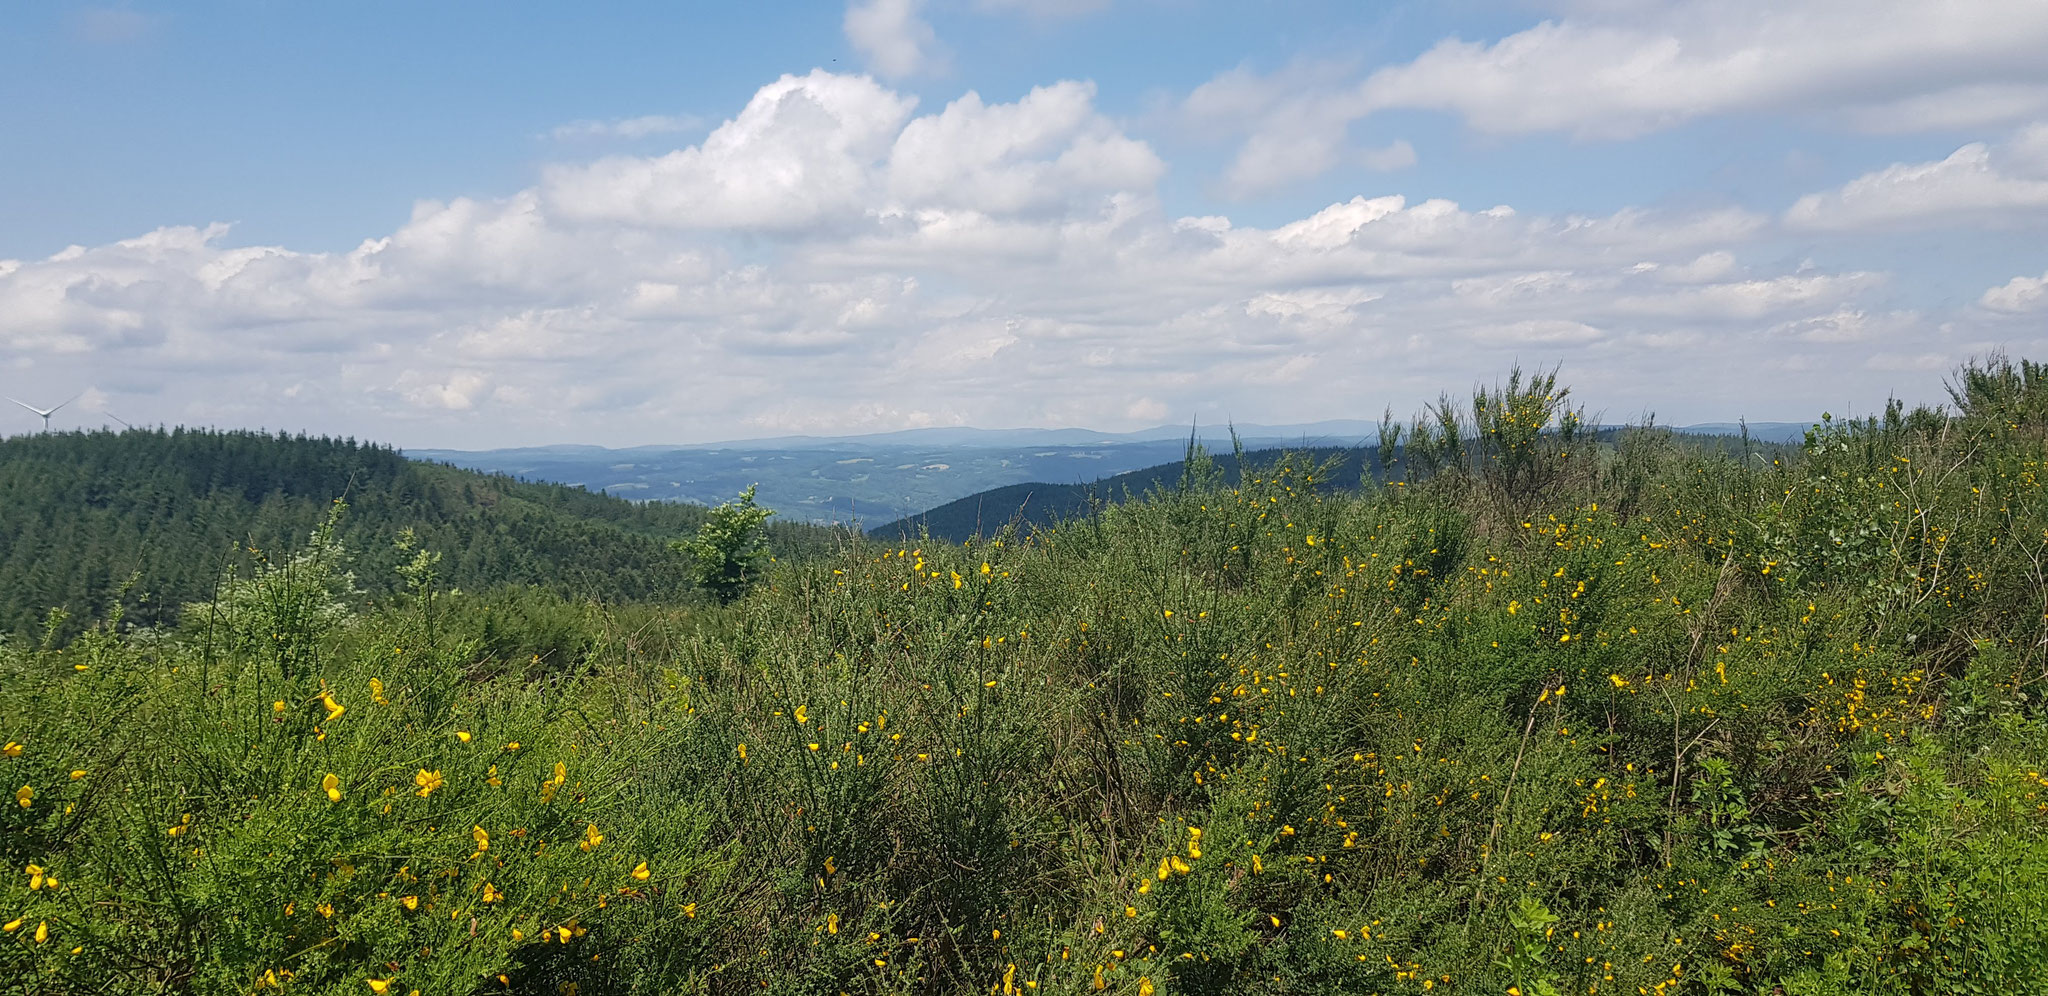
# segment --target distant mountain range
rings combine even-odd
[[[758,500],[792,522],[886,524],[998,488],[1024,484],[1085,485],[1176,461],[1194,434],[1213,452],[1229,451],[1232,426],[1199,426],[1161,426],[1124,433],[1079,429],[987,429],[944,427],[836,437],[804,436],[615,449],[574,444],[477,451],[422,449],[405,451],[409,457],[530,480],[567,484],[635,500],[683,501],[715,505],[756,484]],[[1376,444],[1378,423],[1362,420],[1333,420],[1289,425],[1244,424],[1233,427],[1247,449],[1349,447]],[[1750,423],[1751,437],[1764,442],[1798,441],[1806,423]],[[1714,435],[1737,433],[1739,423],[1708,423],[1675,430]]]

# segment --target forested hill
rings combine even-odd
[[[696,531],[707,510],[690,504],[640,504],[564,486],[520,481],[409,460],[387,447],[350,440],[180,429],[46,434],[0,439],[0,633],[33,634],[51,607],[64,608],[76,621],[102,616],[130,575],[140,575],[125,601],[132,621],[167,621],[181,603],[208,598],[224,568],[245,568],[254,556],[286,553],[303,545],[338,497],[349,503],[339,531],[359,586],[371,597],[395,590],[398,532],[411,527],[423,547],[440,553],[443,584],[475,591],[502,584],[543,586],[575,596],[617,600],[678,597],[685,583],[681,559],[666,543]],[[774,523],[770,538],[778,556],[795,556],[833,544],[834,532],[816,527]]]
[[[1105,478],[1091,483],[1026,483],[990,489],[869,530],[869,535],[887,542],[927,534],[951,542],[962,542],[973,536],[992,534],[1013,523],[1038,527],[1085,516],[1094,507],[1174,486],[1183,478],[1185,462],[1176,461]],[[1242,454],[1247,466],[1276,465],[1284,457],[1296,457],[1302,467],[1328,465],[1322,481],[1332,488],[1357,488],[1368,473],[1378,473],[1376,448],[1312,448],[1303,450],[1255,450]],[[1237,478],[1238,456],[1226,453],[1213,456],[1215,468],[1226,480]]]
[[[887,542],[926,535],[954,543],[992,534],[1012,524],[1039,527],[1087,516],[1094,508],[1178,486],[1184,477],[1185,461],[1175,461],[1086,483],[1025,483],[990,489],[868,530],[869,536]],[[1377,446],[1247,450],[1241,457],[1247,467],[1283,468],[1296,475],[1319,466],[1318,491],[1354,489],[1383,472]],[[1687,445],[1704,452],[1774,456],[1797,449],[1785,440],[1784,424],[1771,422],[1768,436],[1711,433],[1712,426],[1677,431]],[[1610,459],[1625,427],[1599,427],[1590,436],[1596,451]],[[1239,456],[1225,453],[1211,455],[1216,472],[1225,480],[1237,480]]]

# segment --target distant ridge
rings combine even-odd
[[[976,535],[989,536],[1009,525],[1042,526],[1085,516],[1101,504],[1110,504],[1157,489],[1174,487],[1182,480],[1184,461],[1175,461],[1091,482],[1077,484],[1025,483],[1006,486],[963,498],[869,530],[869,536],[887,542],[927,536],[960,543]],[[1368,473],[1379,473],[1376,447],[1322,447],[1318,448],[1248,450],[1243,454],[1248,465],[1256,467],[1270,464],[1286,456],[1299,456],[1308,464],[1332,461],[1334,465],[1324,484],[1333,489],[1357,488]],[[1228,452],[1213,455],[1218,470],[1228,479],[1236,478],[1239,466],[1237,456]]]
[[[852,436],[800,436],[614,449],[574,443],[481,451],[414,449],[407,456],[528,480],[568,484],[637,501],[719,503],[756,484],[759,502],[778,511],[779,520],[821,523],[890,522],[969,496],[1020,483],[1085,484],[1177,460],[1192,434],[1212,452],[1229,452],[1235,440],[1251,450],[1377,445],[1379,423],[1352,419],[1284,425],[1249,424],[1156,427],[1121,433],[1080,428],[1036,429],[923,428]],[[1796,442],[1806,429],[1800,423],[1753,423],[1751,437],[1761,442]],[[1736,432],[1736,422],[1677,427],[1678,432],[1719,434]]]
[[[1041,526],[1084,516],[1100,505],[1178,483],[1184,463],[1176,460],[1086,483],[1026,482],[1002,486],[949,502],[868,530],[871,537],[891,542],[924,535],[959,543],[977,535],[988,535],[1009,525]],[[1243,456],[1253,466],[1266,465],[1294,453],[1312,460],[1337,459],[1339,468],[1329,479],[1330,486],[1342,488],[1359,486],[1366,472],[1379,473],[1376,423],[1372,443],[1349,446],[1271,447],[1247,450]],[[1785,445],[1801,441],[1808,426],[1797,423],[1751,423],[1746,427],[1752,442],[1769,445]],[[1741,423],[1706,423],[1670,429],[1678,434],[1706,437],[1734,437],[1744,431]],[[1229,476],[1237,472],[1236,458],[1227,452],[1215,455],[1219,467]],[[1608,426],[1598,430],[1603,437],[1611,435],[1624,427]]]
[[[688,443],[647,444],[617,448],[571,443],[475,450],[421,448],[404,451],[409,455],[425,459],[491,454],[568,455],[640,454],[711,450],[784,450],[901,445],[979,447],[1039,446],[1083,446],[1186,441],[1193,435],[1209,446],[1228,445],[1233,433],[1246,443],[1273,444],[1342,445],[1377,441],[1379,422],[1355,419],[1334,419],[1294,424],[1225,423],[1202,425],[1163,425],[1121,432],[1079,428],[1021,428],[931,427],[830,436],[804,434]],[[1770,441],[1798,441],[1812,422],[1749,422],[1751,437]],[[1741,422],[1708,422],[1667,428],[1688,434],[1731,435],[1740,433]]]

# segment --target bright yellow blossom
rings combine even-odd
[[[430,771],[423,768],[416,773],[414,780],[418,787],[417,796],[424,798],[443,785],[445,780],[438,770]]]
[[[337,774],[329,773],[324,776],[321,785],[331,802],[339,802],[342,796],[339,786],[339,780]]]

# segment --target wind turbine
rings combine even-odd
[[[53,414],[73,401],[81,395],[74,395],[73,397],[49,409],[39,409],[10,397],[8,400],[40,416],[43,421],[43,431],[48,434],[50,427],[50,419]]]
[[[101,413],[124,426],[124,429],[134,429],[133,425],[110,411],[102,409]]]

